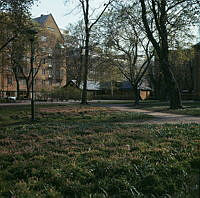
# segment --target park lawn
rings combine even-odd
[[[25,122],[29,119],[30,121],[29,111],[30,113],[30,105],[9,106],[9,105],[7,106],[0,106],[0,127],[3,126],[11,125],[17,123],[21,122]]]
[[[198,173],[200,165],[199,158],[200,128],[199,124],[165,125],[142,125],[140,124],[126,125],[122,123],[123,121],[149,119],[141,114],[112,111],[106,108],[101,107],[61,105],[63,106],[41,106],[37,107],[37,120],[33,123],[17,124],[1,127],[0,138],[0,197],[25,197],[29,198],[34,197],[55,197],[60,198],[64,197],[75,198],[122,197],[126,198],[133,197],[159,197],[164,196],[196,198],[198,189]]]
[[[82,120],[87,120],[94,121],[99,120],[109,122],[131,121],[132,120],[142,121],[146,119],[150,119],[152,116],[145,115],[140,113],[120,112],[108,110],[108,108],[98,107],[93,106],[89,105],[90,106],[85,106],[77,104],[35,104],[35,116],[36,122],[45,122],[51,120],[72,120],[77,121]],[[30,123],[31,119],[31,109],[30,105],[19,105],[11,106],[0,106],[0,127],[11,126],[11,125],[22,124]]]

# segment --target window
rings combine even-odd
[[[64,72],[65,74],[64,69],[61,69],[60,74],[61,78],[65,77],[64,76]]]
[[[41,52],[43,52],[43,53],[47,51],[48,50],[44,47],[41,47]]]
[[[52,83],[52,80],[49,80],[49,84],[51,87]]]
[[[46,63],[46,59],[44,59],[46,58],[42,59],[42,64],[45,64]]]
[[[24,73],[27,73],[25,74],[29,73],[29,68],[26,66],[24,66],[23,69]]]
[[[11,76],[8,76],[7,79],[7,84],[12,85],[13,84],[13,80]]]
[[[42,80],[42,84],[44,87],[45,83],[45,80]]]
[[[48,71],[49,75],[52,75],[53,74],[52,70],[50,70]]]
[[[22,79],[18,82],[22,85],[26,85],[26,80],[24,79]]]
[[[16,73],[21,73],[21,71],[20,67],[16,67]]]
[[[52,59],[50,57],[48,60],[48,64],[52,65]]]
[[[56,76],[60,75],[60,71],[58,70],[56,70]]]
[[[45,75],[46,71],[45,69],[42,69],[42,75]]]
[[[47,27],[47,29],[54,32],[55,30],[55,29],[51,27]]]
[[[35,75],[37,71],[37,68],[33,68],[33,75]]]
[[[40,40],[41,38],[41,41],[46,42],[47,41],[47,37],[45,36],[41,36]]]

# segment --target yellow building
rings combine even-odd
[[[64,40],[62,35],[52,15],[51,14],[47,15],[42,15],[39,17],[32,19],[39,30],[36,36],[36,42],[34,42],[34,46],[35,52],[33,67],[34,79],[34,87],[36,96],[39,96],[42,90],[51,90],[57,87],[63,87],[66,83],[66,64],[65,55]],[[0,81],[0,97],[17,96],[17,85],[19,94],[18,96],[25,97],[30,97],[29,93],[31,88],[30,57],[30,50],[27,55],[23,55],[24,63],[22,67],[17,68],[18,71],[17,80],[16,82],[16,75],[11,66],[4,60],[6,55],[1,54]],[[19,69],[23,68],[23,72]]]

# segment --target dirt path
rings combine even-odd
[[[187,115],[181,115],[169,113],[156,112],[148,111],[150,110],[138,109],[134,109],[134,108],[127,105],[121,104],[108,104],[110,105],[105,105],[112,109],[121,111],[132,112],[144,113],[145,114],[154,116],[153,119],[147,120],[139,123],[159,124],[172,123],[172,124],[185,123],[196,123],[200,124],[200,117],[196,117]],[[131,123],[130,124],[135,122],[129,122],[125,124]]]

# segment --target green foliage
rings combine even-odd
[[[51,97],[54,99],[65,100],[72,99],[76,100],[80,100],[81,96],[81,90],[75,88],[69,87],[65,88],[58,88],[52,91],[51,93]]]
[[[55,100],[59,100],[63,101],[64,100],[66,101],[70,99],[75,100],[80,100],[81,98],[82,91],[80,89],[72,87],[68,86],[70,87],[64,88],[55,88],[55,89],[51,91],[45,90],[41,90],[40,96],[37,98],[40,100],[50,100],[48,99]],[[88,91],[88,99],[92,99],[92,93],[89,93]]]

